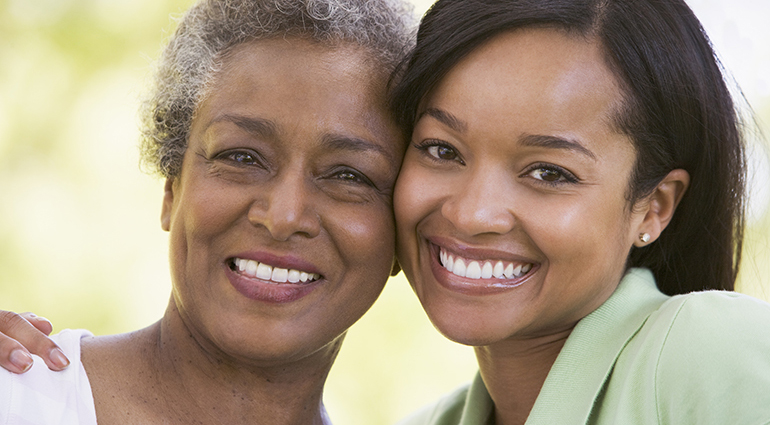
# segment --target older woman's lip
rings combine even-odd
[[[302,270],[282,268],[265,263],[260,263],[254,260],[250,260],[238,258],[233,258],[228,261],[230,269],[249,278],[255,278],[277,284],[290,283],[303,283],[315,281],[321,278],[320,274],[307,272]]]
[[[226,260],[231,261],[235,259],[242,259],[268,265],[272,268],[280,268],[288,270],[296,270],[312,274],[323,275],[320,269],[314,264],[308,261],[293,255],[282,255],[261,251],[239,252]]]
[[[278,283],[253,277],[246,276],[226,265],[224,266],[225,274],[232,286],[242,295],[252,300],[276,304],[290,303],[298,300],[306,296],[326,281],[322,278],[304,283]]]

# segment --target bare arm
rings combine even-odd
[[[33,365],[33,359],[30,353],[40,356],[49,368],[56,371],[64,369],[69,365],[69,361],[60,349],[48,336],[52,330],[52,325],[48,320],[30,313],[16,313],[8,311],[0,310],[0,366],[14,373],[24,373]]]

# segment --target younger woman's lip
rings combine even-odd
[[[445,237],[435,236],[428,237],[422,236],[432,252],[438,255],[440,248],[449,252],[460,256],[464,258],[480,260],[501,260],[506,262],[529,263],[535,264],[538,263],[534,259],[514,254],[506,250],[478,247],[470,246]]]
[[[462,277],[455,274],[447,270],[441,263],[439,256],[441,247],[428,241],[429,254],[430,260],[430,267],[436,281],[443,287],[451,291],[460,293],[466,295],[479,296],[496,294],[513,290],[527,282],[539,267],[538,263],[531,263],[530,270],[520,276],[512,278],[484,278],[478,279]]]

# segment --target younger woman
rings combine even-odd
[[[733,104],[708,41],[697,19],[683,1],[563,0],[439,0],[422,20],[416,47],[391,104],[412,136],[395,191],[399,261],[433,324],[449,339],[474,346],[481,372],[469,388],[463,388],[405,422],[409,424],[750,424],[770,422],[770,305],[735,293],[702,290],[732,290],[740,259],[743,224],[743,147]]]

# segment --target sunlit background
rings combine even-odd
[[[35,312],[52,320],[56,328],[87,328],[98,334],[121,333],[149,325],[162,316],[170,291],[167,263],[167,236],[158,226],[163,183],[138,171],[136,112],[139,98],[146,85],[150,65],[174,25],[168,16],[180,14],[192,0],[0,0],[0,308]],[[374,308],[352,328],[329,379],[324,400],[337,425],[388,424],[470,378],[476,369],[471,349],[447,342],[430,326],[402,275],[391,280]],[[770,172],[767,143],[759,135],[761,128],[767,135],[770,111],[770,3],[753,0],[691,0],[691,5],[703,22],[727,68],[744,93],[759,123],[749,125],[753,179],[748,234],[740,291],[770,300],[770,216],[767,212]],[[416,13],[422,14],[431,2],[415,0]]]

